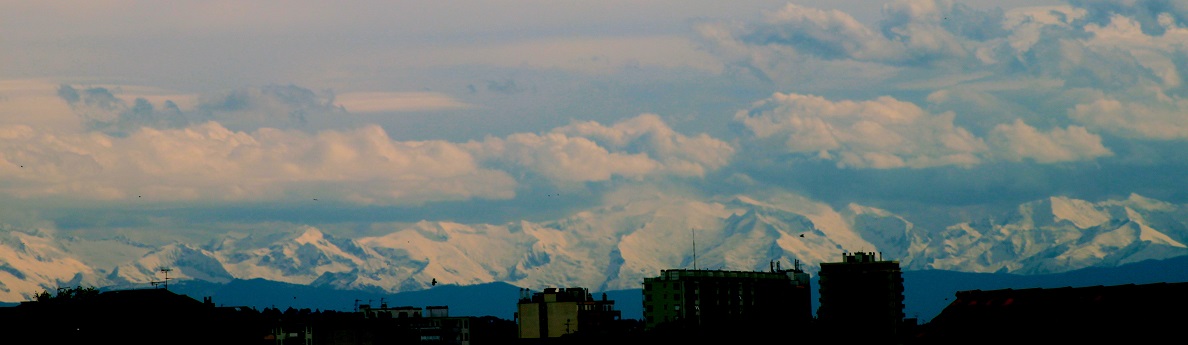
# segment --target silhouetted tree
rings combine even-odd
[[[44,290],[40,293],[36,294],[35,301],[46,303],[51,302],[58,303],[70,301],[79,301],[89,299],[99,295],[99,291],[95,286],[83,287],[81,285],[74,287],[61,287],[57,288],[56,294],[51,294],[48,290]]]

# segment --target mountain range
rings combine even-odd
[[[154,282],[168,281],[175,286],[210,284],[206,290],[253,282],[270,282],[314,289],[348,291],[360,296],[388,296],[487,284],[536,290],[548,287],[583,287],[593,291],[626,291],[627,298],[641,286],[643,279],[670,268],[741,270],[768,270],[770,263],[797,264],[814,276],[821,262],[838,262],[846,252],[877,252],[882,259],[899,261],[907,278],[940,272],[1049,276],[1086,269],[1119,267],[1127,264],[1178,258],[1188,253],[1188,207],[1135,195],[1122,199],[1092,201],[1056,196],[1020,204],[1010,211],[940,226],[917,226],[921,221],[874,207],[852,204],[837,208],[790,193],[773,193],[765,196],[739,195],[714,201],[661,194],[620,200],[551,221],[520,221],[503,224],[466,224],[442,221],[422,221],[384,229],[379,236],[339,237],[312,226],[295,226],[284,231],[228,231],[202,243],[179,241],[156,245],[128,234],[83,237],[60,235],[49,229],[0,228],[0,302],[26,301],[39,291],[78,285],[111,288],[143,288]]]
[[[236,279],[226,283],[216,283],[199,280],[183,280],[166,287],[158,286],[200,300],[209,296],[216,305],[249,307],[261,310],[268,308],[350,311],[364,304],[375,306],[447,306],[451,316],[492,316],[513,320],[518,298],[523,294],[532,292],[504,282],[495,282],[471,285],[440,285],[422,290],[394,293],[378,293],[285,283],[256,278],[245,280]],[[1058,288],[1188,282],[1188,255],[1164,260],[1150,260],[1113,267],[1094,267],[1054,274],[1024,275],[1004,273],[976,273],[939,270],[917,270],[904,272],[905,288],[905,316],[926,322],[936,316],[951,303],[957,291],[980,290]],[[643,319],[643,298],[641,289],[590,291],[596,299],[604,292],[626,319]],[[813,312],[818,308],[818,280],[814,277],[810,282]]]

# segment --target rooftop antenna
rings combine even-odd
[[[165,267],[161,267],[159,271],[164,272],[165,276],[165,278],[163,282],[165,291],[166,290],[168,290],[168,280],[170,279],[168,276],[169,272],[173,270],[170,268]]]
[[[697,270],[696,257],[696,250],[695,233],[695,229],[691,229],[692,236],[693,254],[693,266],[694,270]]]

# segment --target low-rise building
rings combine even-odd
[[[597,300],[592,297],[586,288],[547,288],[540,292],[534,292],[522,288],[515,316],[519,331],[519,338],[524,339],[556,338],[576,333],[595,334],[608,331],[613,327],[615,322],[621,319],[621,312],[615,309],[613,300],[608,300],[605,293]]]
[[[446,344],[467,345],[471,343],[470,325],[473,317],[450,317],[447,306],[428,306],[423,309],[418,307],[410,306],[389,307],[382,302],[378,308],[367,304],[359,305],[359,311],[364,317],[365,323],[372,325],[378,338],[406,343],[419,344]]]

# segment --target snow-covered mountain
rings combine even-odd
[[[1053,197],[1020,205],[1016,211],[999,218],[992,218],[949,226],[936,237],[915,237],[904,261],[907,269],[937,269],[972,272],[1004,272],[1022,274],[1056,273],[1089,267],[1109,267],[1150,259],[1164,259],[1188,254],[1188,216],[1185,207],[1133,195],[1125,200],[1114,200],[1097,203],[1060,197]]]
[[[644,278],[670,268],[766,270],[771,260],[789,264],[796,260],[813,275],[822,262],[837,262],[845,252],[878,252],[887,260],[899,260],[905,270],[939,270],[1033,274],[1056,273],[1089,267],[1110,267],[1138,261],[1188,255],[1188,211],[1187,207],[1133,195],[1126,199],[1093,202],[1056,196],[1023,204],[1008,214],[998,214],[940,229],[921,229],[908,219],[885,210],[854,204],[838,209],[787,193],[775,197],[759,198],[743,196],[711,201],[662,196],[618,202],[549,222],[522,221],[505,224],[469,224],[424,221],[373,237],[339,238],[307,226],[280,233],[228,233],[206,244],[176,243],[153,247],[122,236],[99,240],[59,237],[45,230],[4,228],[0,233],[0,301],[27,301],[34,293],[63,286],[85,285],[107,287],[142,286],[163,279],[161,268],[169,268],[169,278],[217,282],[257,278],[304,285],[393,293],[425,289],[434,281],[445,284],[468,285],[499,281],[535,289],[554,286],[579,286],[601,291],[639,288]]]

